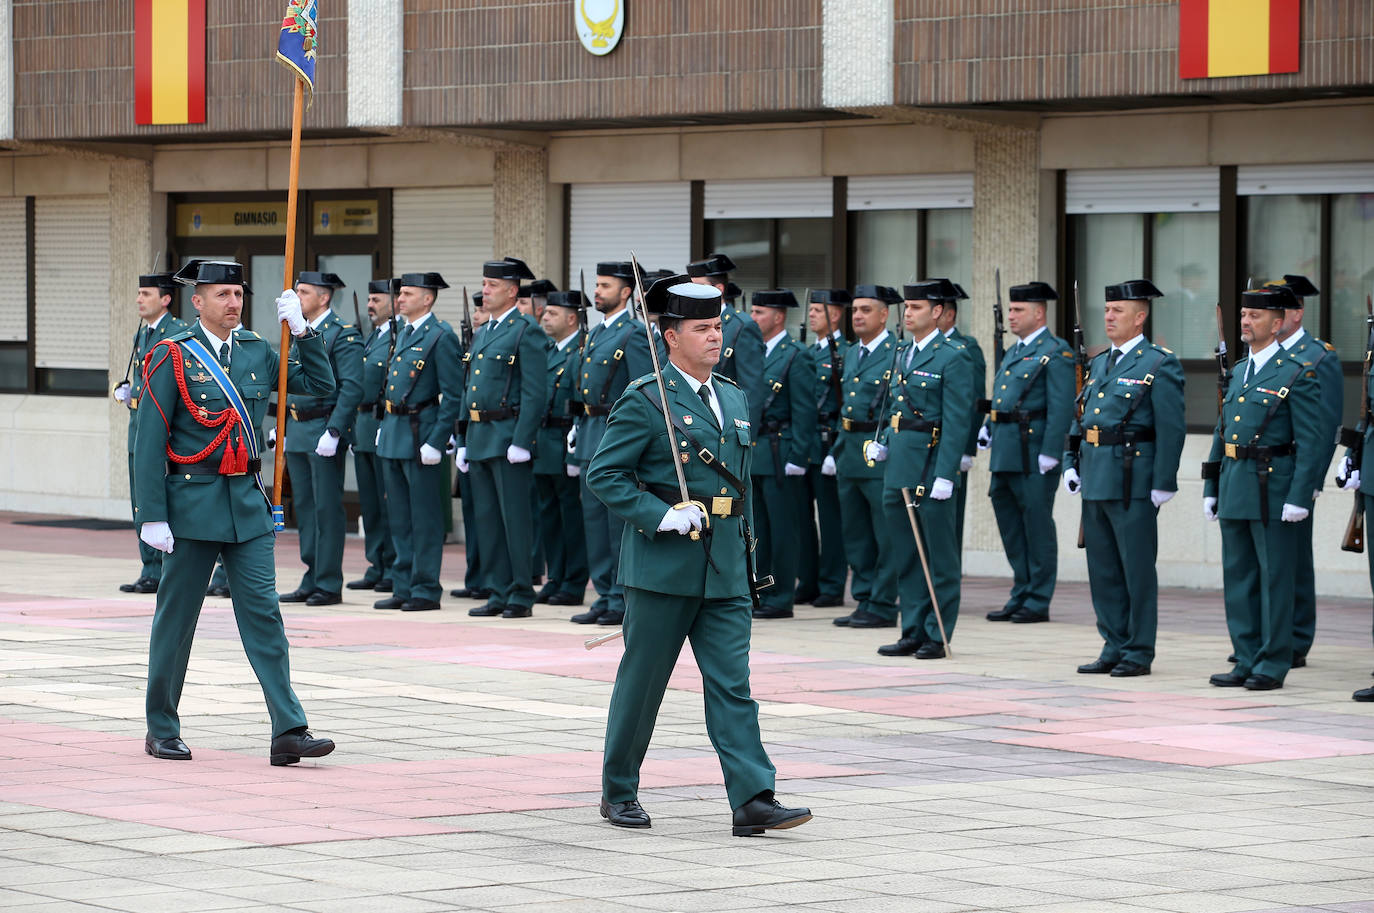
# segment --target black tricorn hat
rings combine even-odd
[[[246,294],[252,291],[243,278],[243,266],[235,261],[191,260],[174,274],[174,279],[183,285],[194,286],[205,284],[222,284],[242,286]]]
[[[737,299],[741,298],[744,294],[740,286],[732,281],[727,281],[725,290],[722,297],[728,302],[732,303]]]
[[[958,289],[948,278],[931,278],[903,287],[903,296],[905,301],[914,301],[925,300],[942,302],[958,300]]]
[[[864,284],[854,287],[853,299],[867,298],[879,300],[888,305],[899,303],[903,300],[894,288],[882,285],[870,284]]]
[[[368,294],[375,294],[392,295],[392,280],[388,279],[369,280],[368,287]]]
[[[1285,274],[1282,280],[1266,283],[1266,285],[1285,285],[1298,299],[1321,294],[1315,285],[1304,275]]]
[[[550,294],[558,291],[557,286],[551,280],[545,279],[538,279],[530,284],[529,289],[531,296],[537,296],[546,297]]]
[[[853,301],[850,293],[844,289],[811,289],[808,303],[819,303],[838,306],[847,306]]]
[[[957,293],[957,300],[966,300],[970,297],[961,284],[953,283],[955,289]]]
[[[547,297],[547,306],[552,306],[580,310],[585,308],[586,302],[579,290],[564,291],[551,291]]]
[[[751,301],[753,306],[785,309],[799,306],[794,294],[790,289],[779,289],[757,291],[753,293]]]
[[[477,308],[481,308],[483,305],[483,294],[480,291],[472,293],[471,298]]]
[[[525,262],[516,258],[506,257],[501,260],[486,261],[483,265],[483,277],[519,282],[523,280],[532,280],[536,278]]]
[[[722,276],[737,269],[736,265],[726,254],[714,253],[705,259],[688,263],[686,267],[687,275],[692,278]]]
[[[172,273],[140,274],[138,281],[138,288],[157,288],[163,294],[173,294],[178,287]]]
[[[633,264],[629,261],[605,261],[596,263],[596,275],[618,278],[633,284],[634,278]]]
[[[424,288],[436,291],[450,287],[438,272],[416,272],[403,274],[396,280],[398,289],[405,286]]]
[[[1058,300],[1058,296],[1052,286],[1045,282],[1035,281],[1022,285],[1012,286],[1009,290],[1009,300],[1013,302],[1045,302],[1053,300]]]
[[[709,285],[692,283],[687,275],[676,275],[655,281],[645,294],[645,304],[649,313],[669,318],[692,320],[720,318],[722,297],[719,290]]]
[[[1136,279],[1123,282],[1105,287],[1105,301],[1148,300],[1163,297],[1163,293],[1150,281],[1145,279]]]
[[[345,288],[345,283],[335,274],[330,272],[308,271],[303,271],[298,274],[297,282],[335,290]]]
[[[1279,310],[1301,307],[1301,301],[1287,285],[1267,285],[1256,289],[1245,290],[1242,294],[1240,308]]]
[[[521,285],[518,290],[517,294],[517,298],[522,299],[528,299],[533,297],[532,287],[528,285]]]

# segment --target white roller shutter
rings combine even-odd
[[[848,210],[893,210],[971,208],[973,204],[973,176],[970,172],[944,174],[869,176],[850,177],[848,181],[847,206]]]
[[[1241,195],[1314,194],[1341,193],[1374,193],[1374,163],[1352,163],[1261,166],[1242,166],[1237,169],[1237,193]]]
[[[823,218],[831,216],[833,208],[833,181],[829,178],[732,181],[707,181],[704,188],[704,218],[719,219],[817,217]]]
[[[571,189],[569,256],[570,288],[578,289],[580,272],[585,271],[588,296],[592,294],[597,262],[628,259],[632,250],[644,270],[672,269],[682,271],[690,257],[690,184],[686,182],[643,182],[636,183],[574,184]]]
[[[474,187],[398,189],[393,192],[393,269],[396,276],[406,272],[440,272],[452,289],[439,295],[435,313],[455,326],[462,313],[461,290],[465,283],[469,292],[481,291],[482,263],[493,258],[493,195],[491,186]]]
[[[107,196],[75,196],[71,197],[39,197],[35,204],[35,285],[36,295],[35,364],[40,368],[108,370],[110,307],[109,271],[110,255],[110,216]]]
[[[25,198],[0,198],[0,288],[7,289],[7,294],[0,296],[0,341],[23,341],[27,339],[26,261],[27,257],[25,223]]]
[[[1219,168],[1165,168],[1161,169],[1088,169],[1068,171],[1066,177],[1066,212],[1070,214],[1107,213],[1210,212],[1219,210]]]

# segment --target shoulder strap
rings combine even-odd
[[[1281,386],[1258,428],[1251,440],[1252,445],[1258,442],[1269,424],[1276,414],[1280,405],[1285,401],[1292,385],[1307,367],[1299,362],[1296,369],[1291,375],[1287,383]]]
[[[668,416],[674,429],[684,437],[694,449],[698,458],[738,491],[741,498],[747,491],[747,485],[740,479],[723,466],[714,453],[702,446],[680,420],[669,411]],[[637,388],[647,398],[657,411],[664,413],[664,408],[653,385],[645,384]]]
[[[517,365],[519,345],[530,325],[529,321],[521,321],[512,352],[508,357],[507,366],[513,369]],[[515,371],[510,369],[507,373],[499,407],[505,408]]]
[[[1149,367],[1143,380],[1145,388],[1141,396],[1134,398],[1124,415],[1118,427],[1123,428],[1128,425],[1134,413],[1144,400],[1148,398],[1151,391],[1155,372],[1168,353],[1158,352],[1156,358]]]
[[[415,375],[410,378],[410,382],[399,401],[403,405],[407,403],[409,396],[413,391],[430,353],[439,340],[441,334],[446,331],[436,327],[436,332],[421,351],[421,358],[417,360]]]
[[[1051,359],[1051,354],[1044,354],[1040,358],[1023,385],[1017,400],[1010,411],[1019,411],[1023,401],[1038,378],[1039,375],[1044,369]]]
[[[770,394],[765,401],[760,414],[765,415],[781,391],[785,387],[787,376],[790,366],[798,351],[795,346],[790,347],[785,357],[778,380],[774,382]]]

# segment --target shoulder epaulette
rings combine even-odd
[[[166,342],[178,342],[190,338],[195,334],[188,328],[184,328],[173,333],[160,340],[159,343]]]
[[[724,375],[713,372],[713,378],[735,387],[739,388],[738,382]]]
[[[647,383],[653,383],[653,375],[651,374],[633,380],[627,385],[627,389],[637,389],[643,386]]]
[[[1327,342],[1321,342],[1326,351],[1332,352],[1336,351],[1334,347],[1331,343]]]
[[[1174,354],[1172,350],[1164,346],[1157,344],[1152,344],[1152,348],[1170,355]]]

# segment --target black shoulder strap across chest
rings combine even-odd
[[[772,384],[770,393],[764,403],[760,414],[766,415],[769,409],[779,394],[785,387],[790,366],[798,351],[797,347],[793,346],[787,352],[778,377]]]
[[[1149,397],[1154,379],[1154,374],[1168,353],[1158,352],[1156,358],[1150,365],[1143,379],[1144,390],[1139,397],[1135,397],[1122,418],[1118,427],[1124,428],[1130,421],[1134,413],[1145,400]]]
[[[421,352],[421,357],[414,362],[415,374],[410,378],[410,382],[398,404],[406,404],[410,395],[419,379],[430,353],[444,331],[436,328],[436,331],[426,343]]]
[[[668,416],[674,429],[684,437],[695,451],[698,458],[738,491],[742,498],[747,491],[747,484],[727,469],[712,451],[702,446],[694,436],[670,410]],[[637,388],[661,414],[665,412],[657,392],[652,385],[646,384]]]
[[[1048,364],[1052,357],[1049,352],[1040,357],[1025,380],[1017,400],[1010,411],[1019,411],[1024,400],[1037,380],[1040,374]]]
[[[507,358],[507,366],[514,369],[519,362],[518,358],[519,348],[524,336],[530,325],[528,321],[521,321],[512,352]],[[500,402],[500,407],[505,408],[515,372],[515,370],[507,371]]]
[[[1281,404],[1285,401],[1292,386],[1307,367],[1300,362],[1285,384],[1280,387],[1255,433],[1251,440],[1252,445],[1258,443],[1270,423],[1275,416]]]
[[[613,384],[620,372],[621,364],[625,354],[625,341],[629,338],[628,334],[619,340],[610,360],[615,363],[606,376],[597,402],[591,405],[605,405]],[[629,332],[633,333],[633,327]]]

